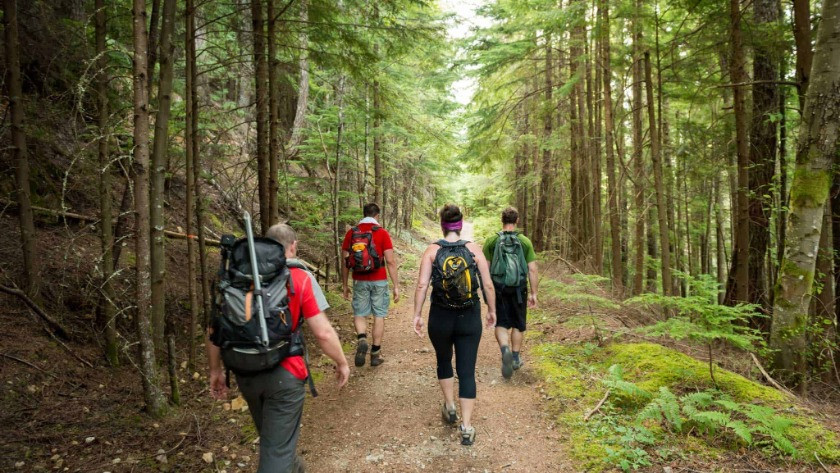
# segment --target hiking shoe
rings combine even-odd
[[[461,437],[461,445],[469,446],[473,445],[475,438],[476,431],[474,427],[465,428],[462,424],[459,428],[459,432]]]
[[[514,359],[512,363],[512,366],[513,370],[519,370],[522,366],[524,363],[520,360],[522,359]]]
[[[510,347],[505,346],[502,350],[502,376],[506,379],[510,379],[512,376],[514,368],[513,367],[513,357],[512,353],[509,348]]]
[[[381,365],[385,361],[383,357],[381,355],[381,351],[377,351],[376,353],[371,352],[371,358],[370,363],[371,367],[375,367]]]
[[[457,421],[457,417],[456,408],[453,406],[452,408],[448,408],[445,403],[442,406],[442,414],[443,422],[449,425],[454,425]]]
[[[355,357],[355,366],[358,367],[364,366],[367,353],[368,349],[368,344],[366,338],[358,339],[356,352]]]

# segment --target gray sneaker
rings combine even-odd
[[[461,445],[469,446],[473,445],[475,438],[476,431],[474,427],[465,428],[462,424],[459,428],[459,432],[461,437]]]
[[[357,343],[357,347],[355,357],[355,366],[358,367],[364,366],[368,348],[367,338],[360,338]]]
[[[452,408],[448,408],[445,403],[442,406],[442,416],[443,422],[449,425],[454,425],[457,421],[457,415],[456,408],[453,406]]]
[[[513,356],[511,350],[507,345],[502,348],[502,376],[506,379],[510,379],[512,376],[514,368],[513,367]]]

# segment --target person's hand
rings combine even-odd
[[[220,369],[218,370],[210,370],[210,393],[212,398],[218,400],[222,400],[226,399],[228,390],[226,383],[226,376],[224,371]]]
[[[486,326],[487,328],[491,328],[495,327],[497,318],[496,319],[496,314],[495,310],[488,310],[488,313],[486,317]]]
[[[342,294],[344,299],[349,301],[350,299],[350,291],[349,286],[345,285],[343,288],[343,294]]]
[[[346,362],[343,364],[335,367],[335,373],[336,383],[339,390],[347,384],[349,377],[349,366]]]
[[[533,293],[528,296],[528,307],[533,309],[537,307],[538,303],[537,294]]]
[[[419,336],[417,337],[422,337],[422,333],[423,325],[422,317],[420,315],[416,315],[414,318],[413,322],[413,326],[415,333]]]
[[[400,291],[399,287],[396,283],[394,286],[393,284],[393,299],[394,303],[395,303],[399,302],[400,298]]]

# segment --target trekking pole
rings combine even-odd
[[[250,214],[246,210],[243,217],[245,224],[246,233],[248,244],[254,288],[253,294],[257,300],[257,304],[259,320],[261,341],[263,346],[267,347],[269,343],[265,315],[264,300],[262,296],[261,280],[258,269],[254,239]]]

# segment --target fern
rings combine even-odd
[[[608,377],[603,381],[607,386],[619,394],[622,394],[628,397],[634,397],[641,398],[645,400],[652,398],[652,394],[633,383],[624,380],[621,366],[616,364],[609,367],[608,370]]]
[[[744,443],[751,446],[753,442],[752,437],[752,429],[748,426],[743,421],[737,420],[730,420],[726,425],[737,437],[744,441]]]

